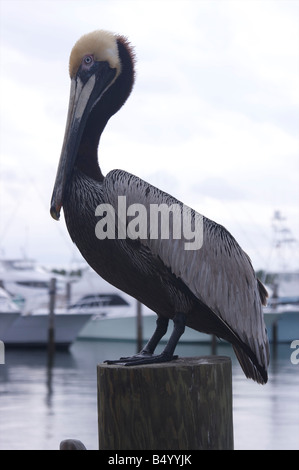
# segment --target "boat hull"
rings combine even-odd
[[[95,316],[84,326],[77,339],[92,340],[121,341],[136,341],[137,335],[137,323],[136,316],[133,315],[129,316],[119,316],[103,318],[101,317]],[[200,342],[209,343],[211,340],[211,335],[200,333],[190,328],[186,327],[185,331],[180,340],[180,342],[196,343]],[[142,315],[142,337],[143,341],[148,341],[152,335],[155,329],[157,316],[154,314],[150,315]],[[172,331],[172,323],[170,321],[168,331],[161,341],[164,342],[168,341]]]
[[[137,335],[137,324],[136,315],[94,315],[85,325],[78,335],[78,339],[91,340],[122,341],[136,341]],[[282,343],[287,343],[299,338],[299,311],[288,312],[284,310],[280,312],[274,311],[275,312],[268,311],[264,316],[266,326],[270,343],[273,342],[276,336],[276,341]],[[186,327],[185,331],[180,339],[180,343],[210,343],[212,340],[212,335],[208,335]],[[146,314],[142,316],[142,337],[143,341],[148,341],[154,332],[157,316],[154,314]],[[167,342],[172,332],[172,322],[170,322],[166,335],[162,338],[161,342]],[[276,327],[276,333],[273,332]]]
[[[272,308],[268,307],[265,310],[265,316],[264,314],[269,340],[271,342],[285,343],[289,343],[294,340],[299,339],[299,305],[289,305],[284,306],[280,305]]]
[[[3,341],[7,347],[45,348],[48,344],[48,315],[42,314],[34,314],[32,315],[20,315],[3,336]],[[66,349],[75,341],[79,333],[91,316],[90,314],[72,314],[66,313],[55,315],[55,325],[54,336],[55,346],[60,349]]]
[[[4,336],[11,326],[16,320],[20,315],[20,313],[18,312],[0,312],[0,340],[4,341],[3,340]]]

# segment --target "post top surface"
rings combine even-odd
[[[191,367],[203,365],[208,366],[213,366],[223,364],[225,363],[230,364],[232,360],[227,356],[220,356],[213,355],[209,356],[185,357],[179,357],[178,359],[164,363],[156,364],[151,364],[130,366],[126,366],[120,363],[116,364],[110,364],[102,363],[98,364],[98,367],[103,368],[124,368],[128,369],[153,368],[172,368]]]

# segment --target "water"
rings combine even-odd
[[[68,352],[56,352],[54,365],[50,371],[47,367],[47,354],[42,351],[28,351],[6,350],[6,365],[0,365],[0,449],[38,449],[43,450],[59,448],[59,444],[63,439],[72,438],[81,440],[88,449],[98,449],[97,411],[96,365],[106,359],[117,358],[122,355],[130,355],[135,353],[135,343],[92,342],[77,341]],[[269,383],[264,387],[245,378],[229,345],[221,345],[216,352],[220,355],[226,355],[232,357],[233,369],[234,429],[235,449],[299,449],[299,365],[292,365],[290,344],[278,345],[276,353],[272,352]],[[211,355],[210,347],[205,345],[179,345],[176,352],[183,356]]]

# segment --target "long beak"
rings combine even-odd
[[[111,79],[114,78],[116,70],[109,67],[107,63],[98,62],[98,71],[102,73],[93,73],[88,79],[83,82],[79,76],[72,79],[71,84],[70,99],[65,134],[59,163],[51,201],[51,207],[50,211],[51,215],[55,220],[59,220],[61,208],[63,203],[66,187],[71,177],[81,139],[88,117],[92,108],[101,98],[103,94],[111,84]]]
[[[83,130],[84,130],[82,118],[87,107],[95,81],[95,77],[93,74],[84,87],[81,81],[75,78],[71,80],[71,84],[70,99],[65,134],[59,163],[55,182],[51,202],[51,207],[50,211],[51,215],[55,220],[59,220],[61,208],[63,204],[63,197],[66,184],[73,168]]]

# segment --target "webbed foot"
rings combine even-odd
[[[177,359],[179,357],[176,355],[169,355],[162,352],[162,353],[158,355],[154,355],[149,353],[140,353],[130,357],[123,357],[118,360],[107,360],[103,362],[110,364],[121,364],[127,366],[141,365],[148,364],[153,364],[167,362]]]

